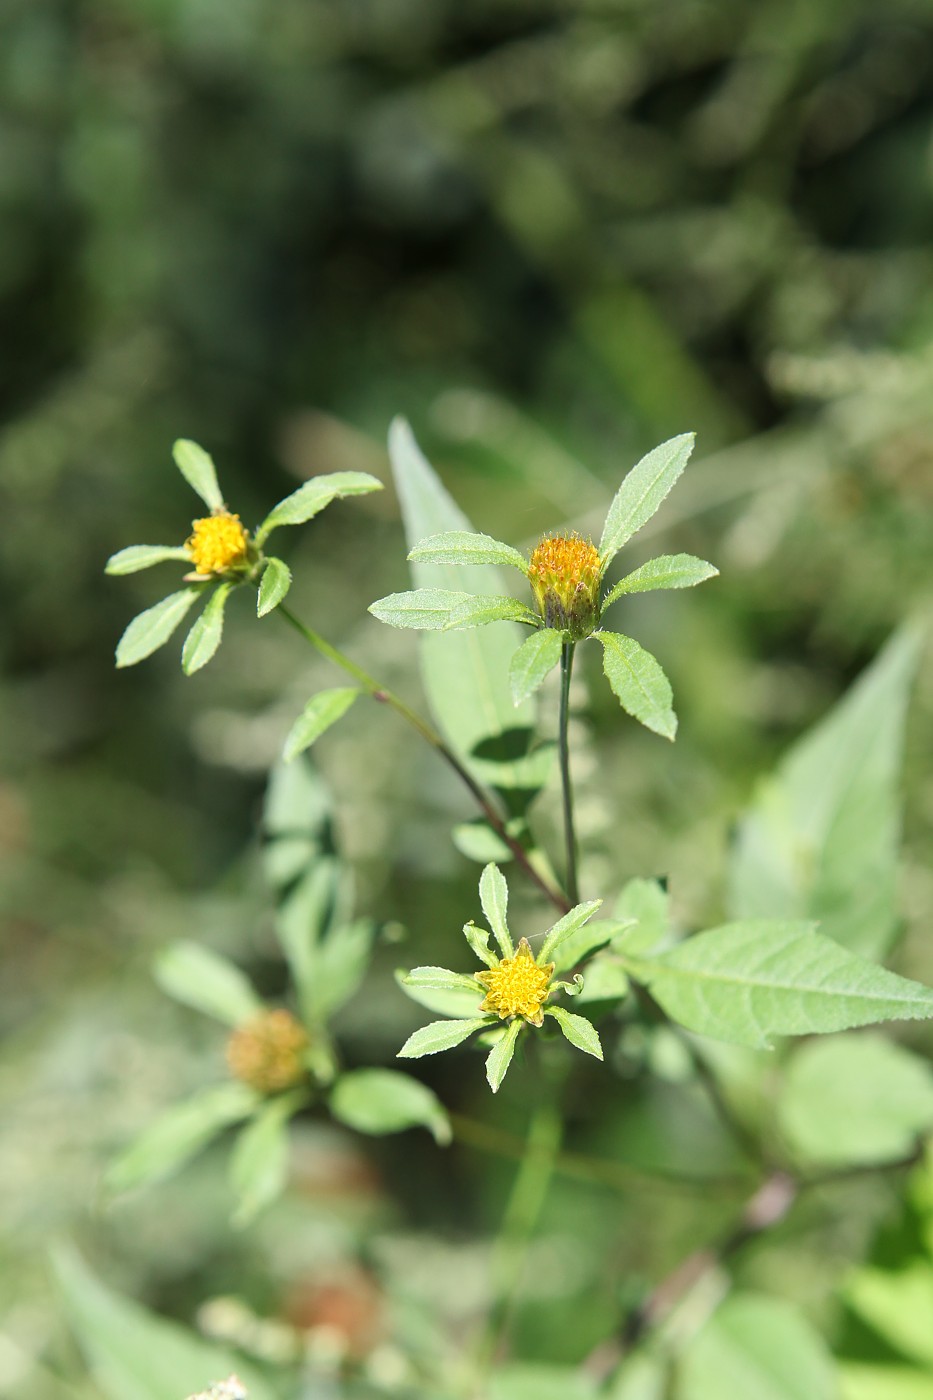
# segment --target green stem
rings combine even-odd
[[[569,694],[575,647],[573,642],[564,642],[561,655],[561,681],[559,723],[559,744],[565,842],[566,848],[566,889],[570,906],[579,903],[576,843],[573,812],[573,798],[571,780],[568,732],[569,722]]]
[[[276,611],[308,642],[323,656],[352,676],[372,698],[389,706],[425,740],[453,770],[470,791],[491,827],[510,850],[521,868],[553,905],[563,913],[570,907],[562,894],[550,886],[535,868],[521,843],[507,831],[503,820],[484,791],[435,729],[393,692],[379,682],[344,653],[299,619],[281,604]]]

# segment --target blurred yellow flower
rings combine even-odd
[[[246,558],[249,543],[248,536],[237,515],[222,511],[207,517],[193,521],[191,535],[185,544],[198,574],[207,575],[222,573]]]

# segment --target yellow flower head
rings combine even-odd
[[[263,1012],[237,1028],[230,1037],[226,1049],[227,1065],[234,1077],[265,1094],[274,1094],[295,1086],[307,1076],[304,1054],[309,1045],[309,1037],[304,1027],[289,1011],[280,1008]]]
[[[193,531],[185,546],[191,557],[197,573],[203,575],[219,574],[240,563],[246,558],[249,541],[247,533],[237,515],[221,511],[210,516],[193,521],[192,526]]]
[[[549,994],[549,983],[555,967],[554,962],[539,967],[535,960],[527,939],[522,938],[514,956],[502,959],[487,971],[475,973],[475,978],[486,988],[487,994],[481,1007],[481,1011],[495,1013],[502,1019],[520,1016],[537,1027],[543,1024],[543,1005]]]
[[[574,640],[581,640],[593,632],[599,617],[599,588],[601,572],[600,556],[592,542],[574,534],[567,536],[553,536],[544,538],[532,553],[529,568],[529,579],[539,612],[547,627],[569,633]]]

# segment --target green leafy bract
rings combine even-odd
[[[497,1092],[511,1063],[519,1036],[526,1022],[517,1018],[509,1022],[507,1027],[495,1044],[486,1059],[486,1077],[493,1094]]]
[[[399,1058],[417,1058],[454,1048],[476,1031],[493,1025],[497,1022],[495,1017],[485,1016],[459,1020],[443,1020],[430,1023],[412,1033],[398,1052]]]
[[[683,471],[693,449],[695,438],[694,433],[687,433],[664,442],[642,458],[624,479],[610,507],[599,546],[603,570],[622,547],[655,513]]]
[[[655,658],[630,637],[613,632],[599,631],[594,634],[602,644],[604,671],[612,689],[624,709],[648,728],[665,738],[673,740],[677,730],[677,720],[672,707],[673,695],[669,680]]]
[[[719,574],[719,570],[704,560],[688,554],[679,554],[656,557],[621,579],[604,598],[601,605],[603,611],[621,596],[650,590],[679,589],[695,586]]]
[[[545,1014],[556,1020],[563,1034],[570,1044],[599,1060],[603,1060],[603,1053],[598,1033],[592,1023],[585,1017],[571,1013],[558,1006],[550,1006],[545,1009]]]
[[[116,648],[116,667],[122,668],[137,664],[162,647],[171,637],[189,610],[204,591],[204,585],[198,585],[173,593],[135,617],[126,628]]]
[[[288,566],[279,558],[272,556],[267,559],[261,576],[257,599],[257,615],[262,618],[275,609],[286,597],[292,582],[292,573]]]
[[[494,862],[485,866],[480,878],[479,887],[480,901],[490,927],[500,947],[504,959],[514,956],[514,947],[507,922],[508,888],[505,878]]]
[[[369,474],[360,472],[338,472],[313,478],[274,506],[255,533],[255,544],[260,548],[273,530],[284,525],[292,526],[304,523],[311,519],[335,499],[364,494],[383,489],[381,481]]]
[[[509,669],[509,679],[514,702],[517,706],[530,697],[540,686],[560,660],[564,639],[559,631],[549,628],[541,628],[528,636],[512,657]]]
[[[222,640],[225,606],[233,584],[225,583],[217,587],[209,598],[202,612],[188,633],[182,653],[182,666],[187,675],[193,674],[207,664],[216,653]]]
[[[224,499],[218,483],[216,471],[213,461],[209,454],[193,440],[179,439],[173,445],[172,453],[176,465],[188,483],[201,498],[211,511],[221,511],[224,506]]]
[[[512,547],[487,535],[463,530],[456,530],[425,537],[410,550],[408,558],[413,562],[448,565],[509,565],[527,575],[528,564],[520,552]]]

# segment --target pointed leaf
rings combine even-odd
[[[678,589],[694,586],[718,575],[719,571],[713,565],[688,553],[655,557],[620,580],[611,590],[602,603],[603,611],[620,596],[645,591],[664,589]]]
[[[513,1057],[518,1037],[526,1023],[521,1019],[516,1017],[509,1023],[505,1032],[490,1052],[486,1060],[486,1077],[493,1094],[497,1092],[505,1076]]]
[[[473,601],[472,594],[438,589],[417,589],[388,595],[370,605],[368,611],[381,621],[391,626],[421,630],[443,630],[464,604]]]
[[[427,986],[420,982],[408,983],[403,969],[395,972],[395,979],[404,993],[414,1001],[448,1020],[460,1021],[476,1018],[484,993],[479,984],[475,982],[469,991],[466,986],[441,988]]]
[[[132,620],[122,635],[116,650],[116,667],[122,668],[137,664],[163,646],[170,638],[194,603],[203,594],[202,586],[188,588],[172,594],[138,615]]]
[[[463,926],[463,932],[470,946],[479,959],[491,967],[496,966],[499,960],[489,947],[490,934],[487,930],[477,925],[472,920]]]
[[[508,958],[514,956],[514,948],[507,922],[508,888],[506,880],[494,862],[485,866],[480,878],[479,891],[483,911],[502,952],[503,957]]]
[[[280,559],[275,556],[268,558],[261,577],[257,600],[257,616],[263,617],[275,609],[285,598],[291,586],[292,574],[288,566]]]
[[[382,482],[365,472],[341,472],[321,475],[313,478],[274,506],[256,532],[255,539],[257,546],[261,546],[273,530],[284,525],[292,526],[304,523],[311,519],[335,499],[364,494],[383,489]]]
[[[462,1020],[444,1020],[431,1023],[414,1032],[407,1040],[396,1056],[402,1058],[417,1058],[454,1048],[475,1031],[495,1024],[496,1017],[483,1016]]]
[[[249,1116],[261,1101],[257,1093],[243,1084],[230,1082],[208,1088],[171,1107],[148,1126],[133,1143],[112,1162],[105,1175],[105,1186],[109,1191],[118,1192],[165,1179],[178,1170],[222,1131]]]
[[[190,556],[187,550],[181,547],[154,545],[133,545],[118,551],[109,558],[104,571],[109,575],[126,575],[140,571],[167,560],[178,560],[190,563]]]
[[[213,658],[222,640],[225,605],[233,584],[225,583],[215,589],[189,632],[184,645],[182,657],[182,666],[187,675],[193,674],[204,666]]]
[[[509,678],[514,704],[519,705],[536,691],[549,673],[560,662],[563,640],[560,632],[550,628],[541,628],[530,635],[512,657],[509,669]]]
[[[385,1069],[360,1069],[343,1074],[331,1092],[330,1101],[331,1111],[337,1119],[358,1131],[376,1135],[392,1133],[419,1126],[427,1127],[439,1145],[447,1145],[452,1139],[451,1125],[445,1109],[433,1091],[408,1075]]]
[[[598,1059],[603,1061],[603,1053],[598,1033],[592,1023],[585,1017],[567,1011],[559,1006],[550,1006],[545,1009],[545,1014],[552,1016],[557,1022],[564,1036],[573,1046]]]
[[[560,945],[586,923],[602,905],[602,899],[576,905],[556,923],[548,931],[536,960],[540,966],[552,961],[552,955]]]
[[[516,622],[536,628],[540,627],[540,617],[524,604],[508,596],[468,595],[468,599],[454,609],[444,626],[445,631],[483,626],[495,622]]]
[[[625,925],[614,938],[614,944],[618,949],[635,956],[652,951],[669,936],[670,924],[667,892],[658,880],[636,878],[627,882],[616,902],[614,910],[615,917]]]
[[[326,1020],[349,1001],[361,985],[369,965],[377,927],[368,919],[360,919],[348,925],[332,929],[315,950],[313,976],[305,987],[302,1005],[311,1019]]]
[[[283,750],[284,762],[290,762],[307,749],[325,732],[343,716],[361,693],[357,688],[341,687],[320,692],[311,698],[289,732]]]
[[[455,973],[445,968],[434,966],[421,966],[413,969],[401,977],[402,986],[427,989],[470,992],[477,1000],[482,1000],[484,995],[481,985],[468,975]]]
[[[673,740],[676,734],[677,720],[672,708],[672,692],[669,680],[655,658],[631,638],[614,632],[599,631],[594,634],[603,646],[603,667],[611,687],[625,710],[647,727],[663,737]]]
[[[170,945],[159,954],[154,965],[155,978],[162,990],[180,1002],[213,1017],[230,1026],[237,1027],[262,1012],[264,1007],[249,981],[238,967],[220,954],[192,941],[183,940]]]
[[[201,498],[211,511],[220,511],[224,505],[224,499],[218,483],[215,466],[211,457],[205,450],[192,440],[180,439],[173,444],[173,457],[176,465],[188,483]]]
[[[239,1135],[230,1160],[230,1182],[237,1198],[237,1204],[233,1219],[234,1227],[243,1228],[282,1193],[287,1183],[289,1163],[289,1120],[308,1100],[304,1092],[281,1095],[267,1103]]]
[[[518,550],[487,535],[463,530],[453,530],[425,537],[410,550],[408,557],[411,562],[447,565],[506,565],[516,568],[527,575],[528,563]]]
[[[668,951],[649,958],[622,957],[625,966],[650,989],[654,997],[674,1020],[694,1031],[753,1048],[768,1048],[774,1036],[825,1033],[892,1019],[925,1019],[933,1017],[933,991],[851,954],[806,923],[772,920],[747,920],[721,926],[684,941]]]
[[[613,501],[607,516],[599,548],[603,569],[619,550],[655,513],[683,471],[693,449],[695,438],[694,433],[687,433],[662,443],[640,460],[624,479]]]

